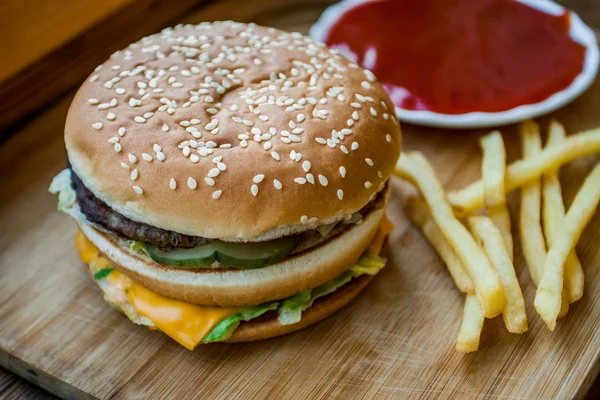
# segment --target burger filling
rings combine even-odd
[[[380,191],[377,196],[361,209],[344,220],[276,239],[243,243],[187,235],[163,229],[129,219],[111,208],[92,193],[72,170],[68,169],[61,172],[54,180],[50,190],[59,194],[60,209],[80,218],[104,231],[115,235],[135,252],[142,254],[163,265],[168,266],[190,268],[217,267],[250,269],[263,267],[277,262],[289,256],[315,247],[340,234],[354,224],[359,223],[363,217],[373,210],[381,208],[384,204],[384,190]]]
[[[282,300],[269,302],[250,307],[230,307],[202,306],[164,297],[140,285],[112,267],[110,263],[80,231],[76,235],[76,246],[82,259],[89,267],[90,271],[102,290],[105,300],[125,313],[130,320],[137,324],[144,325],[152,329],[159,329],[189,350],[193,350],[198,344],[228,340],[240,323],[272,313],[281,325],[291,325],[299,322],[304,311],[313,305],[314,301],[332,293],[354,279],[364,275],[375,275],[385,266],[386,260],[379,255],[384,242],[392,227],[390,222],[384,218],[372,242],[366,252],[347,270],[338,276],[319,286]]]

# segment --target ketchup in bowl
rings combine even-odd
[[[572,39],[569,34],[569,14],[550,15],[514,0],[378,0],[361,3],[345,11],[329,29],[324,42],[338,49],[364,67],[373,71],[386,88],[396,106],[408,110],[428,110],[445,114],[462,114],[476,111],[487,112],[506,111],[521,105],[537,103],[568,87],[583,69],[586,48]]]

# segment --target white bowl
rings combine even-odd
[[[461,114],[446,114],[425,110],[409,110],[396,107],[397,116],[401,121],[418,125],[449,128],[483,128],[504,125],[543,115],[559,108],[574,100],[591,85],[597,74],[599,63],[599,52],[595,33],[573,12],[549,0],[515,0],[551,15],[560,15],[566,10],[570,15],[570,35],[573,40],[585,46],[586,50],[583,68],[581,72],[566,89],[555,93],[541,102],[519,106],[502,112],[473,112]],[[310,36],[317,41],[324,42],[330,29],[343,13],[361,3],[378,0],[344,0],[327,8],[316,23],[311,27]]]

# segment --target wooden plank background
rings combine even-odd
[[[460,321],[463,300],[430,247],[417,230],[406,221],[401,210],[402,199],[410,188],[396,180],[389,215],[396,224],[388,251],[390,263],[363,296],[335,316],[301,333],[255,344],[204,346],[191,354],[160,334],[136,327],[106,304],[78,261],[72,245],[73,223],[55,210],[56,199],[45,192],[51,177],[66,165],[61,133],[72,90],[18,131],[0,147],[0,219],[0,359],[0,364],[61,396],[133,398],[161,397],[182,398],[240,397],[273,398],[389,398],[479,398],[483,397],[556,398],[583,398],[598,371],[600,310],[597,304],[600,297],[600,249],[600,218],[597,214],[583,236],[577,249],[586,271],[586,293],[582,301],[572,306],[569,316],[550,334],[532,308],[534,293],[518,245],[515,250],[518,277],[524,289],[530,320],[530,332],[520,336],[508,334],[498,319],[486,322],[480,353],[460,355],[452,349]],[[481,132],[451,132],[404,126],[405,150],[422,150],[431,160],[445,184],[455,189],[479,177],[480,156],[477,141]],[[240,2],[224,0],[202,8],[181,18],[186,22],[220,19],[249,20],[290,30],[305,31],[324,8],[324,2],[289,1],[278,3],[264,0]],[[599,126],[600,85],[598,81],[586,95],[555,114],[572,131]],[[564,168],[561,175],[567,203],[571,201],[583,178],[599,157],[586,157]],[[505,129],[510,158],[520,156],[515,128]],[[513,218],[517,213],[518,194],[509,197]],[[577,3],[592,10],[595,5],[581,1]],[[600,15],[587,13],[583,18],[595,19]]]

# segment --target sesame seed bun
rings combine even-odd
[[[370,72],[362,69],[328,48],[301,35],[258,26],[228,22],[217,22],[175,27],[144,39],[115,54],[89,77],[79,90],[69,110],[65,128],[65,140],[71,167],[91,192],[114,210],[133,220],[171,231],[208,238],[251,240],[267,240],[334,221],[362,208],[390,177],[401,149],[400,129],[389,97]],[[198,289],[192,294],[183,289],[192,283],[171,283],[165,274],[162,289],[184,296],[203,296]],[[232,295],[231,299],[257,298],[252,283],[246,295]],[[344,246],[352,247],[364,244],[365,233],[357,244],[345,241]],[[194,281],[200,288],[199,277],[209,274],[194,274]],[[244,280],[230,282],[227,276],[227,285],[241,284]],[[219,296],[208,290],[204,296]]]
[[[183,269],[163,266],[138,253],[134,253],[120,243],[113,235],[107,234],[82,221],[77,222],[81,231],[111,262],[118,269],[132,279],[153,291],[165,296],[192,303],[204,305],[233,306],[250,306],[284,298],[320,285],[340,274],[351,266],[369,246],[385,213],[385,207],[373,210],[364,217],[362,222],[349,228],[321,245],[290,257],[264,268],[248,270],[196,269]],[[389,187],[385,196],[385,206],[389,198]]]

